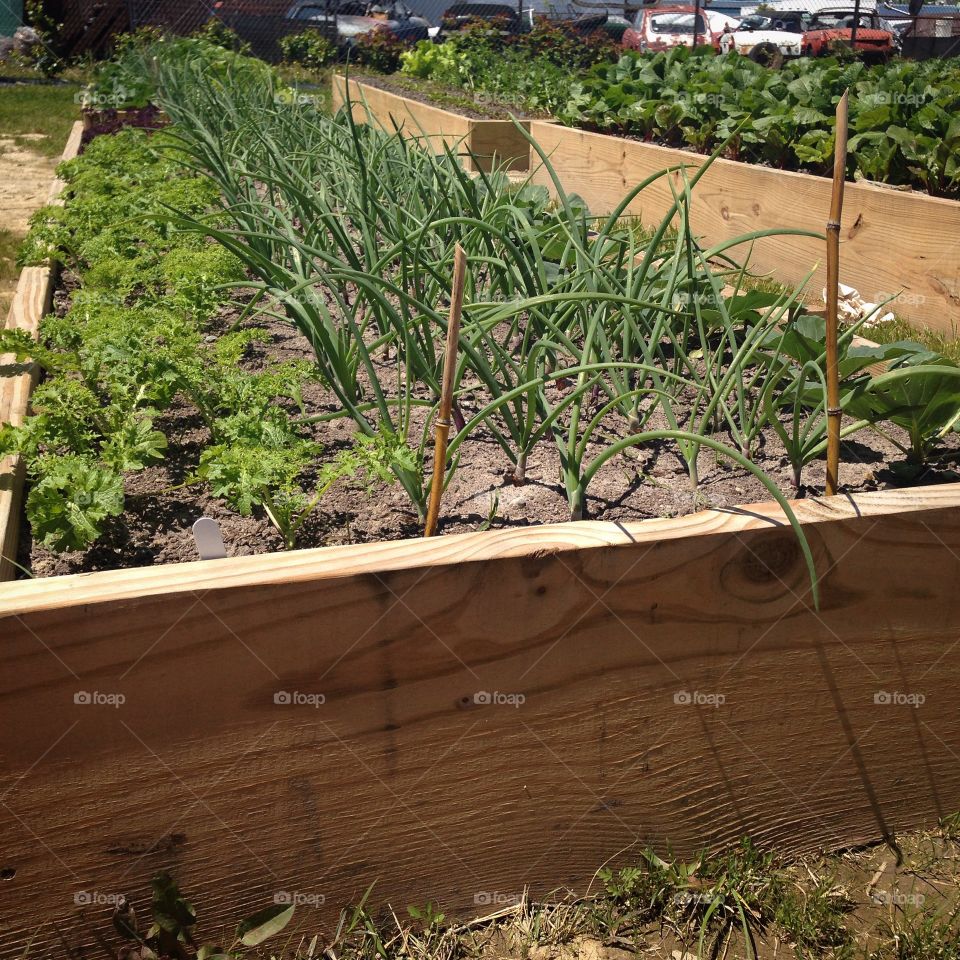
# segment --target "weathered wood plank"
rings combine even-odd
[[[796,540],[771,504],[640,524],[579,523],[14,583],[0,586],[0,727],[3,731],[0,784],[5,880],[0,954],[16,955],[41,923],[54,918],[70,939],[87,938],[73,901],[143,891],[152,872],[170,867],[202,910],[206,936],[283,891],[323,904],[299,916],[315,932],[376,879],[374,902],[421,903],[433,897],[448,911],[484,912],[489,895],[542,894],[564,884],[582,890],[600,864],[649,843],[687,854],[749,834],[792,854],[872,840],[886,831],[921,826],[960,806],[960,717],[955,710],[960,634],[960,484],[797,503],[821,573],[822,607],[814,612]],[[87,908],[86,923],[104,923],[110,905]],[[47,926],[34,944],[41,955],[53,932]]]
[[[960,202],[851,182],[846,185],[841,246],[841,282],[855,286],[869,303],[896,296],[890,308],[910,321],[951,336],[960,324]],[[718,159],[697,186],[692,207],[692,228],[711,245],[763,229],[800,229],[823,233],[829,209],[830,182],[827,178]],[[707,160],[703,155],[532,120],[530,132],[550,159],[566,191],[580,193],[594,214],[610,213],[630,189],[655,172],[680,163],[690,166],[690,175]],[[758,240],[749,261],[757,272],[769,272],[778,280],[795,284],[816,267],[810,288],[818,294],[825,283],[825,243],[812,238],[781,236]],[[663,179],[645,189],[629,209],[647,222],[658,222],[674,201],[669,179]],[[533,181],[552,187],[551,179],[536,154],[531,165]],[[674,188],[680,183],[680,173],[673,177]],[[747,257],[746,248],[732,254]]]
[[[471,152],[476,158],[480,168],[488,173],[494,166],[505,164],[510,170],[527,170],[529,161],[529,142],[511,121],[475,119],[350,79],[349,84],[354,117],[357,122],[365,122],[370,115],[387,129],[402,128],[407,135],[426,141],[439,153],[444,145],[460,150],[468,168],[472,167]],[[335,112],[346,103],[347,79],[335,74],[332,79],[332,105]],[[522,120],[522,125],[529,127],[528,122]]]
[[[50,309],[56,275],[53,268],[49,265],[26,268],[21,272],[4,328],[26,330],[32,337],[37,338],[40,320]],[[0,459],[0,582],[14,577],[24,477],[23,467],[18,458]],[[0,423],[20,424],[29,409],[29,399],[38,377],[38,369],[31,364],[23,373],[9,377],[0,377]],[[73,125],[61,159],[66,160],[78,155],[83,130],[82,122]],[[48,196],[48,203],[56,203],[65,183],[55,177]],[[13,363],[12,356],[0,356],[0,365]]]

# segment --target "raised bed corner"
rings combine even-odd
[[[335,112],[346,104],[349,82],[349,97],[353,104],[353,114],[357,122],[366,122],[371,116],[387,129],[402,128],[409,136],[423,140],[439,153],[445,147],[456,148],[461,154],[468,169],[473,168],[474,160],[481,171],[488,172],[495,167],[505,166],[511,170],[523,171],[529,168],[529,143],[511,120],[475,119],[384,90],[378,87],[334,74],[332,81],[332,107]],[[529,121],[519,121],[524,129],[529,129]]]

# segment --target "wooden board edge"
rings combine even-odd
[[[533,119],[531,123],[531,134],[536,140],[539,127],[558,129],[586,138],[598,139],[602,142],[616,142],[632,149],[642,149],[648,153],[664,155],[663,167],[681,160],[693,167],[700,167],[709,159],[708,155],[639,140],[568,126],[558,122]],[[916,203],[930,206],[930,215],[934,217],[945,212],[960,213],[960,201],[934,196],[915,190],[900,190],[893,187],[863,181],[847,179],[845,183],[845,196],[855,198],[860,191],[865,195],[872,194],[886,199],[903,198]],[[714,163],[721,168],[749,169],[784,178],[784,182],[793,180],[798,186],[818,186],[829,194],[831,179],[800,171],[787,170],[720,157]]]
[[[15,576],[17,567],[15,561],[19,536],[20,507],[22,503],[25,471],[17,456],[0,461],[0,582],[9,581]],[[45,266],[24,268],[20,275],[5,323],[7,330],[15,327],[27,330],[36,340],[41,319],[50,309],[57,273],[55,265],[48,262]],[[29,408],[30,397],[38,379],[38,370],[33,365],[20,375],[0,379],[0,422],[17,424],[22,422]],[[60,162],[71,160],[79,154],[84,130],[83,121],[75,121],[67,138]],[[62,192],[66,185],[59,177],[55,177],[48,193],[48,204],[59,203]],[[4,357],[1,362],[10,362],[12,358]]]
[[[0,617],[20,615],[36,611],[170,594],[240,588],[271,583],[310,582],[352,576],[525,557],[536,558],[560,553],[674,540],[734,531],[742,532],[789,524],[777,502],[769,501],[735,508],[710,509],[682,517],[633,521],[582,521],[489,531],[478,531],[426,539],[389,541],[326,547],[268,554],[17,581],[0,585]],[[801,524],[812,525],[855,518],[960,508],[960,483],[792,501],[791,506]]]

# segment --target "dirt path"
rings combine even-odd
[[[13,139],[5,138],[0,133],[0,227],[18,234],[25,234],[30,215],[46,202],[58,160],[54,158],[49,158],[17,144]],[[20,139],[46,139],[42,134],[22,135]]]
[[[16,285],[18,273],[15,263],[17,250],[27,231],[30,216],[46,202],[58,159],[46,157],[0,134],[0,319],[5,319]],[[19,139],[44,138],[43,134],[33,134]]]

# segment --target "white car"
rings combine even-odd
[[[779,29],[772,18],[758,14],[751,14],[743,18],[736,30],[724,32],[721,36],[719,42],[721,53],[729,53],[733,51],[766,65],[777,66],[786,58],[799,57],[801,53],[803,33],[790,30]]]

